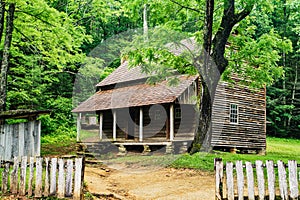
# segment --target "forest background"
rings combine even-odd
[[[54,142],[69,138],[75,138],[76,134],[74,118],[71,112],[73,105],[74,82],[78,73],[84,74],[88,82],[93,80],[100,81],[120,65],[121,59],[118,55],[110,59],[108,63],[105,57],[100,58],[88,56],[97,46],[112,37],[127,31],[136,30],[143,27],[143,10],[146,3],[149,30],[163,28],[167,30],[183,33],[190,37],[201,35],[205,19],[205,1],[197,0],[100,0],[10,0],[1,2],[0,31],[1,78],[7,67],[6,103],[3,110],[29,109],[40,110],[51,110],[50,114],[41,116],[44,140],[51,138]],[[249,16],[235,26],[232,34],[229,39],[230,46],[227,50],[229,54],[237,48],[241,51],[229,59],[229,67],[225,75],[238,70],[234,67],[236,60],[248,56],[264,55],[259,57],[260,62],[276,61],[273,68],[265,70],[273,70],[275,75],[271,77],[263,77],[269,79],[267,87],[267,132],[269,136],[295,138],[300,138],[300,89],[299,74],[300,16],[298,12],[300,8],[300,0],[269,0],[257,3]],[[215,0],[214,21],[216,26],[220,23],[223,4],[225,2]],[[81,71],[83,65],[94,72]],[[112,49],[120,50],[116,42]],[[246,1],[235,1],[242,6]],[[278,45],[278,41],[284,41],[283,45]],[[248,71],[250,77],[254,71]],[[99,67],[98,62],[104,67]],[[5,85],[1,81],[1,87]]]

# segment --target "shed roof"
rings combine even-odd
[[[167,81],[163,81],[154,85],[147,84],[147,83],[125,87],[108,90],[100,91],[96,93],[73,110],[72,112],[91,112],[103,110],[122,108],[140,106],[157,104],[168,103],[175,101],[177,97],[178,97],[196,80],[198,76],[190,76],[182,75],[178,76],[179,80],[179,84],[174,86],[169,86]]]
[[[25,119],[33,117],[37,117],[37,116],[45,114],[48,114],[52,111],[48,110],[36,110],[25,109],[21,110],[17,110],[1,111],[0,114],[0,119],[18,119],[20,118]]]

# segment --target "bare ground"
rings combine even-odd
[[[179,169],[160,167],[154,167],[150,166],[144,167],[137,165],[129,165],[119,163],[103,167],[104,166],[87,166],[85,172],[85,182],[87,185],[87,189],[94,197],[94,199],[110,199],[139,200],[162,199],[170,200],[172,199],[177,200],[181,199],[190,200],[210,200],[214,199],[214,178],[212,174],[207,172],[203,172],[198,170],[186,169]]]

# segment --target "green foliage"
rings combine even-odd
[[[282,77],[283,73],[283,68],[277,65],[281,57],[279,53],[283,52],[287,53],[292,51],[292,45],[290,40],[281,39],[281,37],[277,34],[272,31],[266,34],[261,35],[259,38],[255,39],[248,36],[246,30],[245,33],[234,36],[229,41],[233,43],[230,47],[230,63],[224,76],[224,80],[229,80],[234,74],[238,74],[238,75],[242,80],[242,84],[248,85],[254,88],[260,88],[265,86],[263,85],[270,85],[278,78]],[[251,31],[251,29],[247,31]]]

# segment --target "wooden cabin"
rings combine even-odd
[[[126,61],[112,73],[97,85],[97,92],[85,101],[76,107],[73,112],[78,114],[77,121],[77,140],[92,142],[109,141],[122,147],[137,145],[149,146],[160,145],[165,145],[169,149],[174,146],[181,146],[178,151],[183,153],[182,148],[186,151],[193,140],[197,126],[196,105],[197,97],[199,90],[199,83],[198,76],[178,75],[179,84],[174,86],[169,86],[168,81],[162,81],[153,85],[146,83],[148,75],[142,73],[140,67],[137,67],[128,69],[128,62]],[[254,92],[243,86],[233,86],[227,83],[220,82],[217,88],[213,109],[212,130],[213,130],[212,145],[216,148],[251,150],[264,151],[266,147],[266,107],[265,96],[266,94],[264,89]],[[87,132],[94,133],[94,135],[86,136]]]

